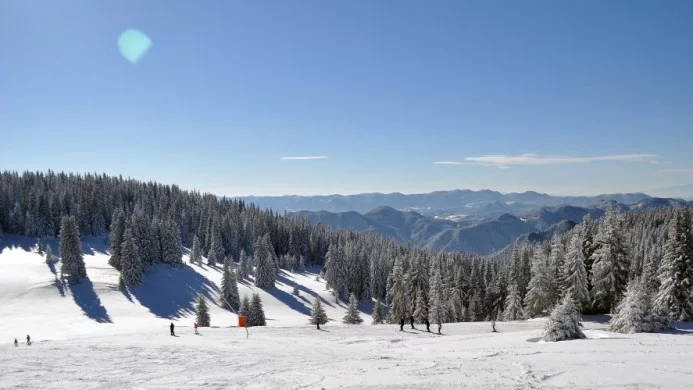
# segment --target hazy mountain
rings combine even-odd
[[[465,221],[459,222],[443,219],[428,217],[412,211],[400,211],[390,207],[379,207],[365,214],[353,212],[334,213],[325,211],[314,212],[304,211],[294,213],[294,215],[305,218],[314,223],[320,223],[338,229],[346,229],[377,234],[404,242],[437,250],[456,251],[466,251],[482,254],[489,254],[501,250],[523,235],[536,234],[551,235],[555,230],[563,231],[568,225],[570,229],[588,213],[595,218],[601,217],[604,213],[601,209],[569,206],[543,207],[521,218],[507,213],[472,223]]]
[[[583,207],[590,207],[604,201],[613,201],[623,204],[632,204],[652,197],[642,193],[620,194],[608,194],[596,196],[555,196],[531,191],[520,193],[503,194],[497,191],[485,190],[476,191],[468,190],[454,190],[417,194],[409,194],[393,193],[389,194],[373,193],[349,195],[301,196],[256,197],[241,198],[265,208],[271,208],[276,211],[329,211],[335,213],[350,211],[364,213],[382,206],[387,206],[395,209],[414,211],[422,215],[435,216],[457,220],[479,216],[498,216],[504,213],[518,215],[535,209],[539,206],[562,206],[567,205]]]

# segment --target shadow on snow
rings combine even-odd
[[[177,268],[162,264],[156,264],[145,273],[143,286],[129,288],[129,292],[144,306],[148,308],[150,312],[161,318],[174,319],[193,312],[198,294],[201,294],[213,302],[213,295],[219,291],[216,285],[209,281],[202,275],[198,273],[191,267],[187,265]]]
[[[80,283],[72,285],[67,285],[75,302],[88,317],[100,323],[110,323],[112,322],[105,307],[102,304],[94,289],[93,284],[88,278],[84,278]]]

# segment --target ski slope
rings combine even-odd
[[[595,317],[584,321],[587,340],[552,343],[538,342],[544,323],[542,319],[497,324],[500,333],[491,333],[490,323],[445,324],[442,336],[391,325],[370,325],[370,317],[364,314],[364,325],[347,326],[340,323],[346,308],[336,304],[322,282],[315,282],[315,275],[283,273],[277,288],[267,292],[246,284],[239,287],[241,293],[260,292],[269,326],[252,328],[248,339],[244,330],[234,327],[236,316],[212,303],[217,301],[220,271],[207,267],[189,266],[179,270],[157,265],[147,273],[145,287],[123,293],[117,286],[117,272],[108,265],[101,238],[87,240],[85,261],[90,280],[79,285],[62,287],[42,257],[30,251],[26,239],[16,238],[17,246],[8,245],[6,236],[0,258],[0,389],[219,389],[238,388],[261,389],[403,388],[416,389],[598,389],[693,389],[693,325],[677,324],[678,330],[665,334],[622,335],[609,332],[604,318]],[[200,335],[193,335],[193,303],[198,291],[210,297],[212,328],[203,328]],[[317,297],[322,298],[331,321],[320,332],[307,323],[310,303]],[[171,321],[176,324],[177,337],[169,336],[168,326]],[[294,282],[300,286],[301,298],[291,295]],[[35,343],[28,347],[24,340],[27,332]],[[18,349],[11,344],[16,336],[20,342]]]

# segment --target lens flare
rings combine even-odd
[[[152,45],[151,39],[144,33],[135,29],[127,29],[118,37],[118,45],[121,55],[128,61],[133,64],[137,64],[150,49]]]

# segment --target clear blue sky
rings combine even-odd
[[[693,0],[528,1],[286,0],[267,1],[91,0],[0,0],[0,169],[94,171],[160,181],[227,195],[352,193],[378,191],[422,192],[458,188],[487,188],[503,191],[537,190],[561,195],[643,190],[693,183]],[[126,61],[118,50],[118,35],[131,27],[146,33],[154,44],[137,65]],[[321,159],[282,159],[313,156]]]

